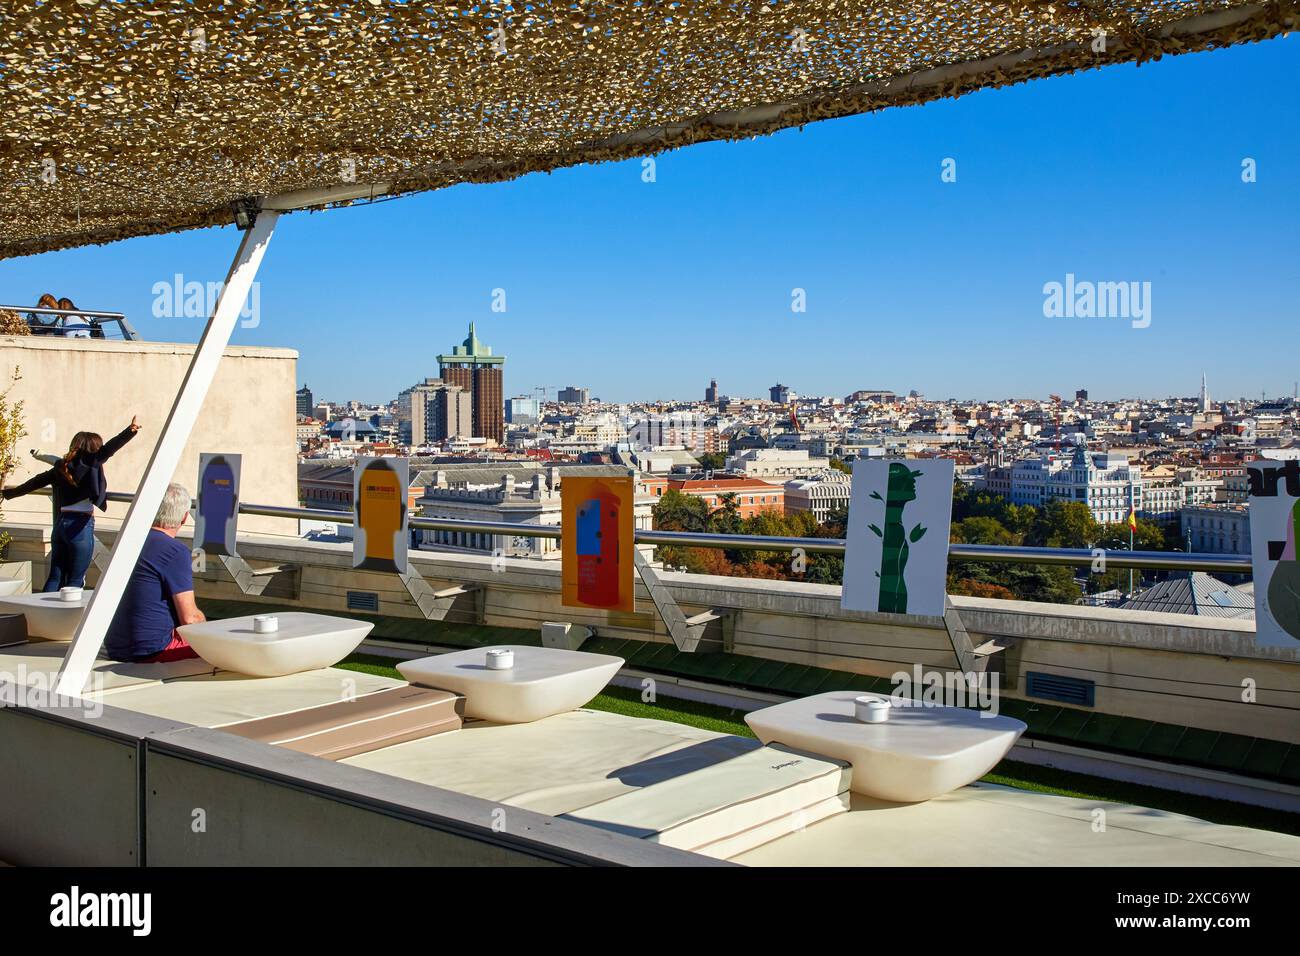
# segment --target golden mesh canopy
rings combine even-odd
[[[500,181],[538,170],[647,154],[700,141],[746,137],[822,119],[930,100],[1077,69],[1267,38],[1296,27],[1296,3],[1241,3],[1230,0],[1011,0],[1001,3],[954,0],[681,0],[677,2],[463,3],[432,0],[343,0],[335,3],[226,0],[0,0],[0,123],[0,258],[232,221],[233,201],[258,196],[284,209],[432,189],[467,181]]]

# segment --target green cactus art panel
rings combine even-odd
[[[845,609],[901,614],[937,616],[943,615],[955,464],[949,459],[858,459],[853,465],[842,605]]]
[[[1255,461],[1247,467],[1247,475],[1250,483],[1249,516],[1256,605],[1256,643],[1262,646],[1300,647],[1300,556],[1297,552],[1297,544],[1300,540],[1300,461]]]

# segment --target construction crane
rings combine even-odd
[[[538,385],[533,390],[542,394],[544,402],[549,400],[547,397],[547,390],[558,389],[559,386],[553,385]]]

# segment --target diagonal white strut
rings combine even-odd
[[[112,549],[108,565],[99,580],[57,676],[55,693],[67,696],[81,696],[119,602],[125,590],[167,488],[176,469],[248,295],[280,213],[264,209],[243,237],[213,312],[203,334]]]

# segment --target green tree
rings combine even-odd
[[[961,543],[1011,546],[1019,543],[1018,537],[1006,528],[996,519],[992,517],[976,516],[963,519],[952,526],[952,541]]]
[[[23,401],[13,401],[10,397],[11,392],[21,379],[21,369],[15,366],[10,381],[0,392],[0,485],[5,485],[18,464],[18,443],[26,433],[23,424]],[[0,530],[0,554],[6,550],[11,539],[6,531]],[[27,334],[9,329],[6,334]],[[0,521],[3,521],[3,509],[0,507]],[[26,330],[25,321],[22,327]]]
[[[991,591],[995,588],[1003,588],[1019,600],[1071,604],[1081,598],[1081,590],[1075,582],[1071,569],[1057,566],[998,564],[978,562],[955,561],[950,564],[948,578],[948,593],[995,596]]]
[[[1053,500],[1041,511],[1029,536],[1030,543],[1040,546],[1056,548],[1093,548],[1101,534],[1101,528],[1093,517],[1087,505],[1082,502],[1072,502]]]
[[[684,494],[674,489],[666,491],[655,504],[652,510],[653,526],[658,530],[704,532],[709,528],[709,514],[707,505],[701,498]]]
[[[711,532],[719,534],[739,534],[743,531],[737,496],[735,492],[725,492],[720,497],[720,506],[709,514],[708,528]]]

